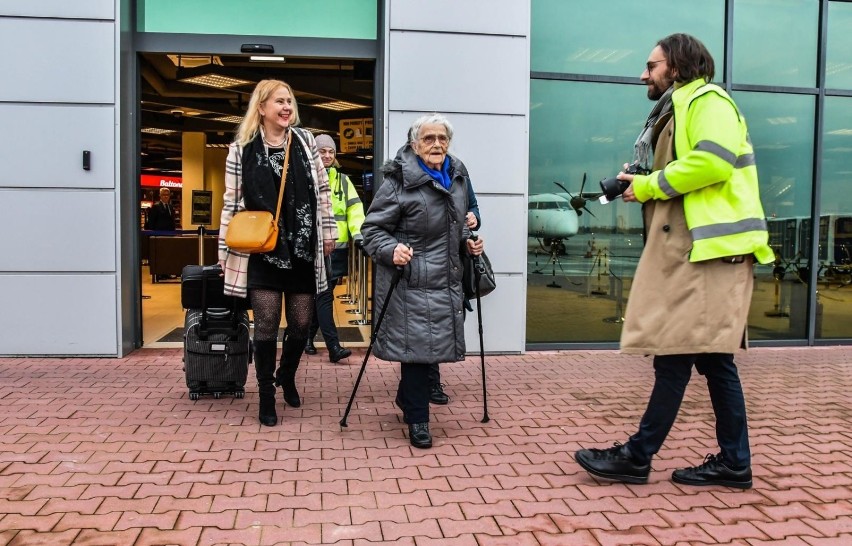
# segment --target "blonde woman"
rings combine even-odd
[[[262,425],[274,426],[278,421],[275,405],[276,385],[281,386],[285,403],[297,408],[302,404],[296,386],[295,377],[310,329],[316,294],[326,288],[325,258],[334,248],[337,230],[331,211],[328,178],[311,132],[296,128],[300,121],[293,89],[286,83],[278,80],[263,80],[257,84],[234,142],[230,145],[226,165],[224,205],[222,212],[219,236],[219,261],[224,271],[226,294],[250,299],[254,317],[254,356],[259,396],[259,420]],[[232,215],[243,210],[260,210],[275,213],[288,144],[289,157],[284,196],[281,205],[278,240],[274,249],[268,253],[248,255],[231,250],[224,242]],[[282,295],[287,325],[282,341],[280,363],[276,372],[277,335],[282,313]]]

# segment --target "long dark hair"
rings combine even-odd
[[[715,66],[713,58],[702,42],[693,36],[682,33],[676,33],[661,39],[657,44],[663,51],[667,59],[668,67],[675,72],[675,81],[686,83],[702,78],[707,82],[712,81],[715,71]]]

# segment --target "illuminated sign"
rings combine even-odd
[[[148,187],[159,188],[163,187],[168,188],[182,188],[182,177],[173,177],[154,175],[141,175],[140,184],[143,187]]]

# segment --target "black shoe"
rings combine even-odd
[[[405,411],[404,404],[400,393],[398,392],[394,401],[395,405],[402,411],[403,415],[403,421],[405,424],[409,424]]]
[[[328,350],[329,350],[329,358],[332,363],[336,363],[345,358],[351,356],[352,352],[348,349],[339,345],[334,346],[330,346]]]
[[[432,438],[429,429],[429,425],[429,422],[409,424],[409,436],[411,445],[418,448],[424,449],[432,447]]]
[[[313,338],[309,338],[307,341],[304,351],[304,353],[309,355],[313,355],[317,354],[317,349],[315,345],[314,344]]]
[[[442,405],[447,405],[450,399],[443,389],[444,385],[441,383],[437,383],[431,387],[430,398],[430,402],[435,404]]]
[[[721,455],[711,455],[706,456],[703,463],[698,466],[675,470],[672,474],[672,480],[680,484],[701,486],[706,485],[719,485],[736,488],[747,489],[752,488],[752,475],[751,468],[747,467],[741,470],[735,470],[729,467]]]
[[[616,442],[613,447],[606,449],[581,449],[575,453],[575,459],[581,467],[594,476],[622,482],[642,484],[647,482],[650,471],[650,463],[642,464],[635,461],[626,445]]]

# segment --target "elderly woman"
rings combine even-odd
[[[282,387],[285,403],[297,408],[302,404],[296,387],[295,376],[310,330],[316,294],[326,289],[325,257],[333,250],[338,233],[331,211],[328,178],[311,132],[294,127],[299,121],[297,106],[292,88],[280,80],[261,80],[253,92],[235,141],[230,145],[226,165],[225,190],[219,237],[219,261],[224,271],[226,294],[250,299],[254,320],[254,358],[259,395],[259,420],[262,425],[274,426],[278,420],[275,405],[276,384]],[[267,253],[245,254],[234,251],[224,242],[232,216],[243,209],[275,212],[286,159],[287,163],[285,186],[279,222],[279,235],[275,248]],[[282,313],[282,295],[285,295],[286,328],[279,368],[276,373],[277,336]]]
[[[384,327],[378,332],[374,348],[377,357],[401,362],[401,376],[396,401],[409,428],[409,440],[415,448],[429,448],[433,444],[429,428],[429,365],[464,360],[465,354],[461,250],[477,256],[483,252],[483,241],[469,239],[470,232],[466,225],[469,177],[465,164],[447,152],[454,132],[451,123],[442,115],[435,113],[418,118],[409,129],[408,142],[398,152],[395,158],[383,166],[384,181],[375,195],[361,230],[365,248],[377,264],[374,308],[378,313],[387,306]],[[403,268],[400,282],[389,301],[385,301],[396,268]]]

